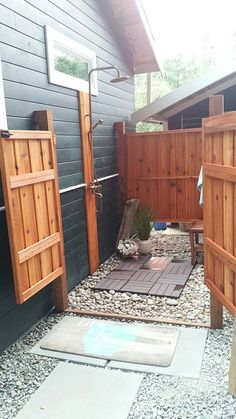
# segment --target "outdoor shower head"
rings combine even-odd
[[[122,75],[124,76],[119,75],[119,76],[109,81],[112,83],[116,83],[120,82],[125,81],[130,78],[129,77],[128,75]]]
[[[102,125],[104,122],[104,120],[100,118],[93,126],[92,129],[95,129],[98,125]]]
[[[129,77],[128,75],[121,75],[119,68],[114,66],[115,70],[116,68],[117,73],[117,77],[112,79],[112,80],[109,81],[112,83],[116,83],[124,81],[130,78]]]

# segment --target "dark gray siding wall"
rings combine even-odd
[[[194,105],[186,109],[181,112],[176,114],[169,118],[168,125],[169,129],[181,129],[181,117],[192,119],[190,118],[205,118],[209,116],[209,99],[205,99]],[[224,108],[225,112],[234,111],[236,110],[236,85],[234,85],[216,94],[223,94],[224,98]],[[190,123],[189,127],[191,127]],[[192,127],[194,127],[193,123]]]
[[[32,121],[32,111],[50,108],[53,112],[57,137],[57,148],[58,166],[61,189],[77,185],[83,182],[79,117],[76,91],[48,83],[45,43],[44,26],[48,25],[95,51],[97,55],[97,66],[113,64],[119,66],[122,72],[131,74],[132,70],[129,53],[117,26],[111,15],[106,1],[86,0],[16,0],[12,2],[0,0],[0,51],[2,63],[7,114],[9,129],[34,129]],[[116,149],[112,123],[122,120],[128,121],[134,106],[134,91],[132,78],[123,84],[111,85],[108,81],[115,76],[112,71],[98,73],[98,96],[93,98],[93,119],[104,118],[104,124],[96,129],[94,139],[94,153],[97,176],[104,177],[117,173]],[[0,212],[0,250],[1,270],[0,293],[0,351],[24,332],[52,307],[51,286],[48,287],[22,306],[17,306],[15,302],[5,216],[5,212]],[[88,263],[87,238],[83,187],[69,192],[62,193],[61,197],[67,271],[69,289],[73,288],[89,272]],[[117,198],[117,178],[103,182],[104,194],[103,212],[98,216],[100,257],[102,261],[111,254],[114,248],[114,240],[119,221]],[[1,192],[0,195],[0,207],[4,205]]]

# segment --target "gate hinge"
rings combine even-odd
[[[1,130],[0,133],[1,134],[1,138],[5,138],[5,139],[9,138],[9,137],[14,134],[12,134],[7,130]]]

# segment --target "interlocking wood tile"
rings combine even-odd
[[[107,279],[111,279],[124,280],[128,280],[133,274],[133,272],[131,271],[127,271],[113,270],[111,273],[106,276]]]
[[[115,270],[99,281],[93,288],[111,290],[112,289],[118,291],[162,296],[175,298],[179,297],[191,272],[193,267],[190,260],[182,259],[175,259],[168,257],[158,257],[150,258],[144,257],[141,264],[140,259],[136,258],[135,260],[125,261]]]
[[[127,270],[136,271],[141,268],[143,264],[147,262],[150,258],[150,256],[146,256],[142,255],[138,257],[133,257],[128,259],[128,260],[123,261],[118,267],[119,270],[124,270],[129,271]]]
[[[145,269],[159,271],[164,271],[173,258],[169,257],[151,257],[142,267],[142,269]]]

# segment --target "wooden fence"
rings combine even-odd
[[[123,199],[139,198],[141,203],[152,207],[156,213],[155,218],[159,220],[172,221],[188,221],[201,220],[203,216],[202,210],[199,205],[199,193],[197,190],[197,182],[202,162],[202,129],[175,130],[156,133],[132,133],[124,134],[122,124],[117,124],[118,158],[119,169],[121,188]]]
[[[236,315],[236,285],[235,281],[236,265],[236,218],[235,214],[236,206],[236,112],[231,112],[221,115],[206,119],[203,124],[204,152],[204,223],[205,245],[205,280],[206,284],[218,301],[222,304],[234,315]]]
[[[67,307],[67,286],[66,282],[64,252],[58,181],[56,157],[54,145],[54,138],[52,133],[48,131],[11,131],[10,134],[1,131],[0,146],[0,164],[9,234],[13,272],[17,303],[23,303],[51,282],[56,282],[55,300],[57,309],[62,310]]]

